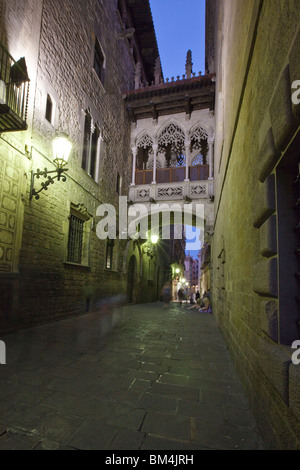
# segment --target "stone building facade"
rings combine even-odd
[[[97,208],[103,204],[112,204],[116,209],[117,220],[125,215],[119,213],[119,196],[127,196],[132,173],[131,140],[131,124],[124,105],[123,92],[134,88],[135,71],[138,63],[144,79],[151,82],[154,76],[154,67],[158,52],[149,1],[137,2],[133,5],[127,0],[74,1],[30,0],[0,0],[1,47],[10,61],[24,57],[30,86],[26,104],[27,116],[27,128],[2,127],[0,137],[0,324],[2,329],[26,325],[89,311],[100,299],[122,293],[130,296],[129,301],[155,301],[171,260],[159,255],[161,248],[121,238],[119,233],[113,243],[97,237]],[[65,181],[57,181],[39,194],[39,200],[32,196],[32,175],[45,168],[53,172],[52,140],[61,132],[65,132],[73,145]],[[6,101],[8,85],[5,79],[2,58],[0,83],[6,91],[0,104],[8,117],[12,110],[12,103],[7,111]],[[34,190],[38,191],[47,179],[34,177]],[[22,85],[16,84],[11,85],[16,97]],[[152,284],[156,287],[149,290],[144,287]],[[12,80],[12,74],[8,72],[8,80]]]
[[[212,249],[213,279],[213,308],[226,338],[259,424],[271,448],[300,449],[300,393],[300,366],[292,363],[292,343],[300,339],[299,264],[299,180],[300,106],[299,102],[300,58],[300,10],[298,1],[262,0],[239,1],[225,0],[208,0],[207,5],[207,20],[208,38],[214,39],[207,48],[209,73],[216,71],[216,105],[215,109],[216,129],[215,154],[215,219]]]
[[[199,272],[200,270],[199,275],[200,281],[199,279],[200,293],[202,295],[211,289],[211,247],[210,243],[206,242],[205,243],[204,245],[201,249],[199,255],[199,267],[200,265]]]
[[[187,285],[189,286],[187,290],[188,290],[191,297],[199,290],[199,258],[193,258],[189,252],[185,258],[185,268],[184,279],[185,277]]]

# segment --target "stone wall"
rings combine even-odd
[[[113,269],[106,269],[106,241],[98,239],[96,228],[99,220],[96,216],[97,207],[104,203],[114,204],[118,213],[119,195],[127,195],[132,171],[130,140],[131,126],[124,107],[123,93],[134,86],[134,62],[128,40],[118,38],[123,28],[117,8],[117,1],[85,1],[61,0],[45,0],[41,9],[42,2],[31,0],[17,2],[25,14],[19,15],[11,10],[11,2],[6,2],[2,16],[5,29],[6,47],[16,54],[25,56],[31,81],[28,130],[22,133],[3,134],[0,141],[0,178],[5,180],[1,186],[0,245],[2,292],[6,289],[8,273],[12,276],[15,288],[8,310],[6,297],[1,300],[1,316],[9,317],[14,325],[25,326],[71,315],[84,313],[98,304],[103,298],[127,292],[128,253],[127,240],[115,240]],[[73,145],[69,162],[66,182],[56,182],[40,194],[40,199],[30,198],[31,173],[46,167],[53,171],[52,141],[58,132],[66,132]],[[81,167],[85,114],[87,110],[101,134],[98,180],[94,181]],[[68,262],[69,217],[73,207],[88,219],[88,231],[84,244],[85,258],[81,266]],[[136,297],[148,301],[153,299],[147,282],[155,283],[155,266],[151,266],[151,275],[147,261],[141,274],[142,293]],[[101,81],[94,70],[94,50],[97,37],[104,57],[105,79]],[[46,104],[48,94],[53,102],[53,116],[50,123],[46,118]],[[44,178],[34,178],[34,188],[38,190]],[[117,173],[123,182],[117,193]],[[32,30],[31,39],[28,30]]]
[[[0,135],[0,329],[10,329],[12,325],[16,323],[19,285],[19,264],[23,230],[25,194],[28,183],[28,172],[30,167],[26,146],[30,141],[31,131],[4,133]],[[33,111],[35,80],[37,66],[38,46],[41,18],[41,3],[37,0],[11,1],[1,0],[0,5],[0,42],[9,52],[16,61],[25,56],[28,72],[31,78],[31,92],[29,96],[28,123],[32,121]]]
[[[20,322],[24,323],[84,312],[95,305],[101,297],[110,295],[117,291],[121,272],[122,247],[116,244],[114,251],[115,262],[112,269],[106,272],[105,265],[106,242],[98,239],[95,230],[97,221],[95,217],[97,207],[102,203],[110,203],[118,207],[118,196],[116,189],[117,171],[122,176],[123,190],[127,190],[130,172],[129,164],[130,158],[129,146],[130,128],[123,105],[122,90],[127,89],[133,81],[133,63],[129,49],[124,42],[118,41],[117,35],[121,28],[115,2],[84,2],[79,2],[75,9],[74,2],[66,0],[62,2],[45,1],[43,8],[32,139],[32,170],[46,166],[51,169],[51,142],[57,131],[65,131],[74,145],[66,183],[57,182],[41,195],[40,199],[30,201],[27,187],[22,249],[20,263],[20,283],[19,294],[22,299],[19,310]],[[92,217],[87,266],[76,266],[67,262],[67,251],[70,205],[79,206]],[[84,113],[87,109],[99,127],[105,151],[101,151],[99,183],[95,182],[81,167]],[[97,36],[106,59],[106,76],[104,86],[93,69],[95,36]],[[55,103],[53,126],[45,118],[45,104],[48,93]],[[35,185],[40,184],[36,178]]]
[[[289,168],[290,152],[299,160],[299,149],[294,151],[292,142],[299,126],[299,109],[291,104],[292,82],[300,79],[299,56],[300,33],[299,29],[300,11],[298,1],[282,2],[278,0],[252,1],[225,0],[217,2],[217,22],[216,29],[217,59],[215,184],[216,188],[216,218],[213,242],[213,307],[228,343],[261,429],[270,448],[300,449],[299,404],[294,392],[300,389],[298,366],[291,365],[292,341],[300,338],[300,332],[295,323],[299,320],[299,306],[296,302],[295,270],[291,275],[290,287],[286,287],[287,279],[279,274],[280,269],[293,271],[295,262],[281,254],[289,243],[287,236],[281,229],[285,223],[280,210],[282,200],[292,188],[279,192],[279,174],[281,166]],[[285,288],[291,289],[289,297],[290,307],[288,312],[282,301]]]

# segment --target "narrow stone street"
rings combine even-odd
[[[160,303],[122,307],[113,314],[102,311],[25,330],[3,337],[7,350],[7,365],[0,365],[0,449],[84,449],[121,450],[264,449],[246,398],[237,378],[228,352],[213,316],[173,304],[166,311]]]

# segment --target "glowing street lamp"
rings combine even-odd
[[[67,164],[70,154],[72,147],[72,145],[68,138],[66,134],[61,134],[54,139],[52,144],[53,148],[54,163],[56,164],[58,168],[62,168]]]
[[[156,235],[151,235],[151,240],[152,244],[157,244],[159,239],[160,238]]]
[[[53,162],[56,166],[55,170],[49,171],[46,168],[42,171],[38,169],[35,173],[32,170],[31,176],[31,180],[30,201],[34,195],[36,200],[40,198],[39,193],[44,190],[47,190],[50,184],[54,184],[56,178],[59,182],[61,179],[64,183],[66,181],[66,177],[64,173],[69,170],[65,167],[68,161],[72,147],[72,145],[68,138],[66,134],[62,133],[55,138],[52,143],[53,149]],[[47,178],[46,181],[41,183],[41,187],[37,192],[34,188],[34,179],[35,177],[39,179],[41,177]],[[57,176],[49,176],[55,173]]]

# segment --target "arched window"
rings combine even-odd
[[[171,144],[174,149],[177,148],[175,149],[181,150],[184,146],[185,139],[185,135],[182,129],[177,125],[173,123],[171,123],[165,128],[163,130],[160,134],[158,139],[158,143],[160,147],[165,147]]]
[[[185,153],[185,135],[182,129],[177,125],[172,123],[165,127],[162,131],[159,136],[158,140],[159,152],[165,154],[167,165],[169,167],[181,167],[185,166],[186,162]]]
[[[151,137],[146,133],[144,134],[138,138],[137,143],[138,152],[137,159],[137,169],[142,170],[148,168],[150,156],[152,152],[153,145],[153,141]]]
[[[208,140],[208,135],[205,129],[204,130],[201,126],[197,126],[194,130],[191,135],[191,148],[192,152],[197,151],[199,152],[197,156],[194,159],[192,166],[201,165],[207,165],[208,145],[207,138]],[[196,162],[197,160],[197,163],[193,163]]]
[[[151,137],[146,133],[144,134],[138,138],[137,143],[137,147],[140,148],[140,147],[145,148],[152,147],[153,145],[153,141]]]

